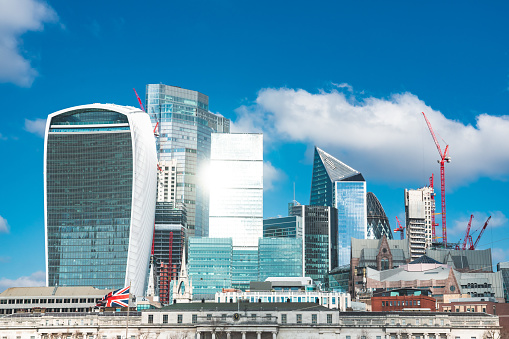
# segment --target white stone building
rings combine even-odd
[[[486,337],[497,338],[499,333],[499,317],[483,313],[382,312],[339,312],[312,304],[284,303],[276,304],[242,303],[238,304],[193,303],[189,304],[178,304],[162,309],[130,313],[128,328],[126,314],[121,312],[111,313],[56,314],[48,315],[16,315],[0,317],[0,338],[5,339],[123,339],[161,339],[184,338],[207,339],[287,339],[314,338],[355,339],[360,338],[383,339],[481,339]]]

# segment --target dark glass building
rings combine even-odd
[[[304,251],[305,273],[305,277],[311,277],[317,284],[321,284],[323,289],[328,289],[329,280],[328,277],[328,272],[337,267],[338,251],[337,245],[339,240],[337,239],[338,233],[337,228],[338,222],[337,211],[334,207],[326,206],[314,206],[296,205],[291,208],[291,215],[302,217],[304,226]]]
[[[85,285],[106,289],[120,288],[131,284],[134,295],[142,295],[145,289],[154,221],[157,158],[154,140],[149,118],[145,113],[132,107],[112,105],[92,104],[65,109],[49,115],[46,127],[44,165],[46,258],[47,286],[76,286]]]
[[[381,204],[377,198],[372,192],[368,192],[366,196],[367,214],[367,223],[368,227],[367,232],[367,239],[381,239],[385,235],[389,239],[393,239],[393,236],[388,218],[387,217]]]

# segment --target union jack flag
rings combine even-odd
[[[96,307],[128,307],[130,294],[129,292],[130,286],[120,289],[116,290],[107,294],[97,303]]]

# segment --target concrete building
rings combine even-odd
[[[83,338],[91,339],[112,338],[150,339],[161,338],[183,338],[210,339],[214,338],[241,339],[302,339],[313,338],[336,339],[354,339],[363,337],[377,339],[442,339],[453,338],[468,339],[497,338],[499,334],[499,317],[483,313],[451,313],[419,312],[417,317],[415,312],[339,312],[311,303],[192,303],[188,304],[177,304],[161,309],[130,313],[128,325],[125,312],[47,315],[35,317],[31,315],[0,317],[0,337],[24,339]]]
[[[432,213],[435,209],[433,196],[435,191],[430,187],[423,187],[423,188],[412,190],[405,189],[404,195],[406,222],[406,233],[411,259],[414,260],[425,254],[425,250],[431,246],[432,242]]]
[[[382,239],[351,239],[351,254],[349,291],[354,296],[360,292],[366,290],[366,268],[370,268],[374,270],[381,271],[392,269],[408,264],[410,261],[408,243],[408,239],[400,240],[390,240],[383,236]]]
[[[196,91],[160,84],[147,84],[146,89],[146,109],[152,123],[152,128],[157,135],[156,144],[160,169],[164,168],[160,176],[165,181],[160,181],[158,195],[169,201],[175,202],[178,209],[183,205],[187,208],[189,236],[208,236],[209,208],[208,195],[203,178],[206,171],[206,165],[210,157],[211,134],[215,132],[224,133],[230,133],[230,120],[223,117],[209,112],[209,97]]]
[[[459,272],[481,272],[492,273],[492,259],[491,248],[483,250],[466,250],[444,249],[437,248],[439,249],[426,249],[426,255],[431,258],[450,266]]]
[[[150,120],[144,112],[136,108],[109,104],[92,104],[69,108],[50,114],[46,123],[44,154],[44,184],[46,263],[46,286],[92,286],[104,289],[116,289],[131,285],[131,292],[136,295],[144,295],[153,232],[157,177],[157,154]]]
[[[10,288],[0,293],[0,315],[16,314],[21,313],[56,313],[67,312],[71,313],[78,312],[88,312],[92,310],[99,300],[114,289],[99,289],[89,286],[84,286],[62,287],[54,286],[56,287],[16,287]]]
[[[497,264],[497,271],[500,271],[502,274],[504,290],[504,297],[507,303],[508,301],[509,303],[509,262],[502,262]]]
[[[500,272],[492,273],[463,273],[455,270],[447,264],[443,264],[426,256],[423,256],[416,260],[400,267],[383,271],[379,271],[368,267],[365,272],[366,286],[366,290],[370,290],[381,289],[388,290],[400,288],[409,288],[428,289],[432,291],[432,296],[436,298],[439,303],[449,298],[460,298],[465,295],[472,297],[495,297],[498,301],[503,302],[503,296],[502,277]]]

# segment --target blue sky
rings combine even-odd
[[[200,91],[210,96],[210,110],[230,118],[235,131],[263,131],[265,135],[265,176],[264,217],[285,215],[296,183],[296,199],[302,203],[309,203],[312,151],[315,144],[365,175],[369,190],[377,195],[395,229],[395,215],[404,220],[403,189],[424,186],[432,172],[436,175],[435,187],[439,186],[438,153],[420,112],[425,111],[437,133],[450,145],[451,163],[446,165],[448,224],[449,242],[459,241],[472,212],[475,216],[472,228],[478,229],[490,214],[493,218],[478,248],[493,247],[494,262],[509,260],[508,206],[509,176],[509,29],[507,23],[508,3],[500,1],[485,3],[467,1],[425,2],[255,1],[121,1],[77,1],[0,0],[0,203],[0,291],[7,287],[42,283],[44,276],[43,166],[43,140],[41,132],[47,115],[62,108],[96,102],[138,106],[132,88],[144,95],[146,83],[163,83]]]

